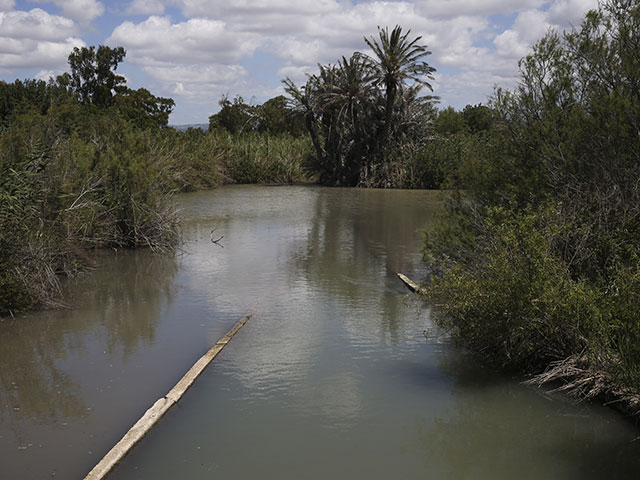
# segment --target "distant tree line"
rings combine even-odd
[[[137,127],[143,128],[153,126],[166,127],[175,103],[172,99],[154,96],[144,88],[134,90],[127,87],[125,78],[116,74],[116,69],[126,55],[124,48],[120,47],[113,48],[101,45],[96,50],[95,46],[75,48],[68,57],[70,71],[46,82],[42,80],[17,80],[11,84],[0,80],[0,126],[5,128],[10,124],[13,113],[20,112],[23,107],[45,115],[52,106],[59,105],[65,102],[76,103],[102,109],[111,108],[117,110],[122,117],[130,121]]]
[[[282,95],[272,98],[260,105],[248,105],[241,96],[236,96],[231,100],[224,94],[219,101],[220,110],[209,117],[209,132],[225,131],[231,134],[238,134],[254,132],[272,135],[290,135],[298,138],[305,133],[302,117],[292,109],[288,107],[288,100]]]

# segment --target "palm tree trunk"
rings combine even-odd
[[[305,119],[307,128],[310,134],[320,164],[324,164],[324,152],[321,146],[318,138],[318,134],[315,126],[314,121],[311,115],[307,115]]]
[[[390,132],[391,128],[391,124],[394,106],[397,92],[396,85],[392,83],[387,84],[386,93],[385,120],[383,124],[382,131],[380,136],[379,147],[381,149],[387,145]]]

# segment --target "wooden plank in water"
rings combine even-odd
[[[402,282],[413,292],[420,294],[420,293],[424,293],[422,288],[417,283],[413,281],[403,274],[401,273],[397,273],[397,275]]]
[[[182,396],[209,364],[229,342],[240,329],[254,315],[250,313],[244,317],[196,362],[173,388],[168,392],[166,396],[156,401],[122,438],[102,459],[87,475],[83,480],[102,480],[147,433],[157,422]]]

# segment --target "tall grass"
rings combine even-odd
[[[228,142],[228,149],[222,161],[227,182],[242,183],[293,183],[306,181],[307,176],[304,170],[312,151],[312,144],[308,137],[294,137],[289,135],[271,136],[267,134],[254,133],[236,136],[221,133],[215,134]]]
[[[54,305],[59,294],[56,274],[74,274],[86,263],[83,252],[87,248],[111,247],[115,248],[146,247],[158,250],[172,249],[178,239],[176,210],[171,199],[173,183],[166,172],[170,170],[174,158],[169,152],[159,149],[153,133],[131,129],[127,123],[116,115],[88,112],[76,107],[74,121],[81,119],[82,128],[74,128],[66,114],[61,118],[60,111],[45,115],[30,113],[17,116],[9,128],[0,135],[0,292],[0,313],[14,312],[39,305]]]

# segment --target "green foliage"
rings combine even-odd
[[[175,102],[170,98],[156,97],[147,90],[143,88],[133,90],[122,86],[115,97],[115,103],[123,116],[130,120],[138,128],[151,128],[155,126],[164,127],[168,125],[169,116],[175,106]]]
[[[288,102],[284,96],[278,96],[270,99],[261,105],[253,106],[246,104],[241,96],[237,96],[231,101],[224,95],[219,102],[221,108],[219,112],[209,117],[209,131],[225,131],[233,135],[237,134],[254,132],[265,133],[272,135],[279,135],[288,134],[294,136],[300,136],[303,131],[302,121],[299,115],[288,107]]]
[[[171,186],[161,173],[173,158],[156,150],[158,132],[134,129],[116,110],[96,110],[76,104],[62,104],[50,108],[46,116],[29,111],[16,116],[10,126],[0,137],[0,280],[3,286],[3,296],[0,312],[17,311],[37,305],[53,305],[58,293],[57,273],[74,274],[84,263],[82,248],[147,246],[156,249],[172,248],[177,239],[176,220],[169,195]]]
[[[435,70],[423,59],[431,53],[420,43],[421,37],[409,40],[410,31],[403,33],[401,27],[396,26],[390,34],[387,28],[379,29],[379,38],[364,39],[374,53],[373,57],[356,52],[348,59],[344,57],[334,65],[319,65],[319,74],[310,76],[305,85],[298,87],[288,78],[284,80],[293,107],[303,117],[315,150],[314,170],[320,174],[320,182],[331,185],[356,186],[400,186],[405,176],[405,167],[399,158],[412,152],[427,134],[433,112],[433,96],[419,96],[422,87],[432,88],[427,81]]]
[[[256,130],[261,133],[265,133],[271,135],[290,135],[296,137],[304,136],[305,128],[301,117],[289,107],[289,103],[285,96],[279,95],[268,100],[264,103],[256,107],[257,125]]]
[[[35,113],[46,114],[51,106],[69,100],[70,96],[65,88],[52,83],[48,84],[41,80],[34,80],[28,79],[23,81],[17,80],[11,84],[0,80],[0,131],[7,129],[16,115],[25,111],[32,111]]]
[[[311,147],[308,137],[293,137],[288,135],[272,136],[265,134],[249,134],[232,138],[229,150],[223,161],[226,173],[234,183],[292,183],[304,181],[306,177],[304,169],[311,151]]]
[[[115,73],[118,65],[124,59],[126,52],[123,47],[112,48],[101,44],[97,49],[93,46],[87,47],[75,47],[68,57],[71,72],[69,76],[60,78],[60,83],[68,83],[71,88],[81,102],[86,104],[90,103],[102,107],[113,105],[115,91],[126,82],[125,78]]]
[[[221,108],[219,112],[209,117],[209,131],[222,130],[234,134],[253,130],[254,115],[253,108],[249,105],[244,103],[244,99],[238,95],[232,101],[226,96],[222,96],[219,102]]]
[[[588,353],[586,370],[599,371],[634,389],[640,388],[640,316],[637,308],[640,291],[640,184],[640,56],[640,8],[634,1],[603,1],[599,10],[589,12],[581,26],[566,34],[548,33],[520,63],[521,81],[515,92],[496,91],[490,112],[466,110],[461,115],[488,140],[479,155],[464,155],[452,181],[463,193],[450,197],[442,225],[426,239],[425,258],[433,273],[429,297],[443,306],[438,320],[449,326],[459,339],[498,362],[537,372],[553,361]]]
[[[437,134],[442,135],[449,135],[461,133],[465,132],[465,120],[461,112],[456,112],[452,106],[439,111],[434,123],[434,129]]]
[[[493,126],[496,120],[494,112],[490,107],[480,104],[475,105],[466,105],[462,112],[462,115],[466,129],[470,134],[476,134],[489,131]]]
[[[417,37],[409,41],[410,29],[403,34],[401,26],[397,25],[389,35],[388,27],[378,29],[379,42],[375,37],[365,38],[365,42],[374,53],[374,58],[360,53],[369,68],[373,86],[384,86],[384,121],[376,139],[385,147],[388,143],[394,119],[394,111],[397,106],[398,93],[401,95],[407,81],[411,82],[413,90],[425,86],[431,91],[433,86],[426,80],[432,80],[435,69],[423,59],[432,53],[425,46],[418,43],[422,37]]]
[[[438,317],[442,324],[451,329],[455,337],[482,354],[488,359],[509,367],[530,370],[541,370],[551,361],[563,358],[586,347],[585,340],[593,331],[593,323],[598,313],[597,292],[584,280],[573,278],[566,264],[556,257],[547,239],[557,234],[556,219],[553,211],[517,212],[497,207],[489,210],[482,218],[482,232],[471,237],[473,248],[473,258],[447,258],[446,253],[451,251],[450,245],[436,252],[434,248],[427,253],[449,261],[442,275],[433,279],[428,290],[429,301],[442,305]],[[434,234],[457,235],[459,248],[466,245],[462,231],[435,232]]]

